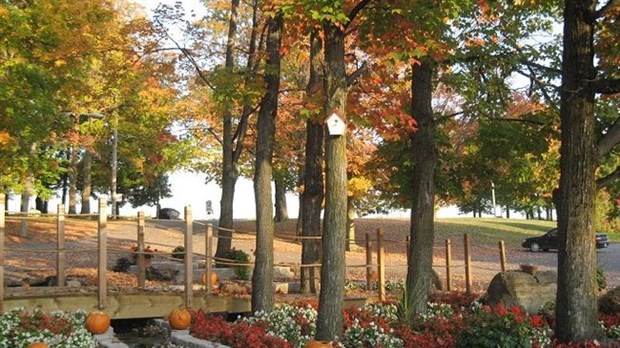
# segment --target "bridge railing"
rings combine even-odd
[[[99,200],[99,212],[90,216],[97,217],[97,242],[95,248],[67,248],[65,242],[65,227],[66,217],[64,204],[59,205],[56,215],[56,247],[51,249],[27,249],[5,248],[6,231],[5,226],[5,195],[0,193],[0,313],[4,312],[5,286],[5,252],[48,252],[56,254],[55,261],[56,283],[61,286],[66,285],[66,256],[68,252],[97,252],[97,306],[101,309],[105,309],[107,305],[108,286],[106,277],[108,256],[111,253],[124,253],[128,251],[108,247],[108,230],[107,203],[104,199]],[[406,267],[409,263],[409,239],[404,243],[400,241],[386,240],[382,229],[377,229],[375,236],[366,232],[364,244],[366,256],[365,263],[357,265],[348,264],[347,268],[365,268],[367,291],[376,283],[379,298],[383,300],[386,296],[386,267]],[[184,249],[184,305],[192,308],[193,290],[194,260],[200,257],[194,247],[194,224],[191,207],[187,206],[184,211],[183,245]],[[255,232],[240,231],[215,227],[210,224],[204,224],[204,263],[205,272],[208,278],[216,264],[227,264],[226,260],[216,258],[214,251],[215,239],[220,238],[235,238],[235,234],[242,234],[246,237],[255,238]],[[465,233],[463,243],[464,255],[462,263],[452,261],[452,242],[447,238],[443,247],[435,247],[445,249],[445,265],[434,264],[433,268],[445,268],[447,291],[451,290],[452,268],[463,268],[467,291],[471,291],[473,262],[471,256],[469,236]],[[136,257],[138,288],[144,288],[146,281],[146,258],[154,255],[163,256],[164,253],[150,252],[146,246],[145,235],[145,216],[143,212],[138,212],[137,219],[136,249],[133,253]],[[385,248],[386,243],[394,243],[405,246],[407,257],[407,264],[386,263]],[[309,240],[320,240],[322,236],[278,236],[278,239],[294,242]],[[308,268],[320,269],[321,264],[316,262],[308,264],[285,262],[279,262],[276,266],[295,266],[301,269]],[[499,271],[506,271],[506,255],[503,240],[498,243],[499,249]],[[251,262],[246,264],[229,262],[228,265],[245,266],[254,266]],[[212,290],[211,286],[206,284],[205,289],[208,295]],[[218,231],[226,231],[226,235],[221,235]],[[28,229],[22,229],[22,233]]]

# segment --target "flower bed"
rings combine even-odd
[[[55,348],[72,348],[79,347],[83,348],[96,347],[97,344],[92,334],[87,331],[85,326],[86,312],[80,311],[71,313],[58,311],[49,314],[37,309],[30,311],[21,308],[11,310],[0,316],[0,347],[7,348],[21,348],[35,342],[44,342]]]
[[[414,318],[410,325],[404,325],[399,319],[398,305],[391,303],[373,304],[360,308],[346,308],[343,314],[343,335],[332,342],[333,346],[347,348],[369,347],[392,348],[437,347],[606,347],[599,342],[583,342],[579,344],[557,344],[552,341],[553,332],[550,318],[540,315],[528,316],[520,307],[506,308],[502,306],[492,307],[481,304],[470,295],[457,293],[443,293],[428,304],[428,313]],[[200,310],[192,313],[193,317],[190,333],[195,337],[235,347],[287,347],[303,347],[315,336],[317,315],[316,303],[305,303],[299,304],[283,304],[268,312],[260,312],[248,318],[242,318],[230,323],[219,317],[208,314]],[[620,314],[601,316],[601,324],[610,339],[620,340]]]

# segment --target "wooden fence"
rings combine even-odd
[[[97,302],[100,309],[106,309],[108,289],[106,277],[108,254],[128,251],[108,248],[108,222],[106,210],[107,204],[105,200],[99,200],[99,211],[97,216],[97,247],[90,249],[67,249],[65,243],[65,205],[58,205],[58,212],[55,216],[57,235],[55,249],[5,249],[5,204],[4,194],[0,194],[0,313],[4,312],[5,287],[4,266],[5,252],[50,252],[56,254],[56,278],[58,286],[64,286],[66,282],[66,256],[68,252],[97,251]],[[365,236],[365,264],[355,265],[347,265],[347,268],[366,268],[366,289],[371,290],[376,280],[379,300],[386,300],[385,271],[386,273],[385,243],[384,232],[377,228],[374,240],[369,232]],[[184,211],[185,224],[183,233],[184,247],[184,303],[186,307],[192,307],[193,291],[193,273],[194,259],[200,256],[193,248],[194,224],[191,207],[186,207]],[[218,238],[234,238],[234,234],[239,231],[213,227],[209,224],[205,224],[205,248],[204,252],[205,274],[210,275],[214,267],[214,263],[236,266],[252,266],[254,263],[242,263],[216,258],[213,252],[214,240]],[[452,268],[464,268],[467,292],[471,292],[472,284],[472,266],[469,237],[466,233],[464,239],[464,263],[454,263],[452,259],[451,240],[445,240],[445,265],[433,265],[433,267],[445,267],[446,275],[446,290],[451,291]],[[170,254],[148,251],[145,245],[145,216],[143,212],[138,212],[137,217],[136,251],[137,279],[139,289],[145,287],[146,273],[146,255],[155,255],[166,256]],[[506,255],[503,241],[499,241],[499,253],[500,271],[506,271]],[[292,241],[300,241],[322,238],[318,236],[280,236],[277,238]],[[320,268],[321,264],[289,263],[275,263],[274,266],[288,266]],[[220,236],[213,230],[220,230],[231,232],[229,237]],[[407,237],[406,243],[407,263],[409,262],[409,241]],[[206,287],[207,294],[212,291],[208,283]],[[389,265],[393,267],[405,267],[408,265]],[[373,256],[376,252],[376,263],[373,262]],[[255,233],[243,231],[244,235]]]

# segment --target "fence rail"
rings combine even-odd
[[[92,248],[66,248],[65,227],[66,219],[69,215],[64,213],[65,209],[63,204],[58,205],[57,214],[45,216],[54,216],[56,221],[56,247],[31,249],[17,248],[5,248],[5,202],[4,195],[0,193],[0,313],[4,312],[5,288],[5,252],[46,252],[55,254],[55,266],[57,285],[63,287],[66,283],[66,253],[97,251],[97,304],[100,309],[106,309],[108,291],[106,278],[108,253],[127,252],[118,248],[108,247],[108,225],[105,200],[99,200],[99,213],[88,215],[97,217],[97,246]],[[252,266],[253,263],[232,262],[227,259],[216,257],[213,251],[214,239],[221,238],[241,239],[245,240],[255,238],[255,232],[221,228],[208,224],[199,224],[205,228],[205,239],[204,260],[195,252],[193,242],[194,232],[191,206],[184,209],[185,224],[183,233],[184,259],[184,304],[188,307],[192,307],[193,291],[193,271],[194,261],[198,258],[205,263],[205,274],[211,274],[216,263],[232,266]],[[405,241],[406,247],[407,263],[403,265],[393,264],[386,266],[385,243],[403,243],[395,240],[385,240],[383,229],[377,229],[374,234],[366,233],[364,242],[365,254],[365,264],[347,265],[347,268],[365,268],[366,289],[371,290],[376,281],[379,300],[386,300],[386,267],[407,267],[410,261],[410,242],[408,236]],[[452,287],[453,268],[462,268],[465,275],[466,291],[472,292],[472,263],[469,235],[464,233],[463,242],[464,257],[462,263],[454,263],[452,256],[452,240],[446,239],[443,247],[433,247],[445,250],[445,264],[433,264],[432,268],[445,268],[446,290],[450,291]],[[144,289],[146,281],[146,259],[148,255],[165,256],[169,253],[154,252],[147,250],[145,240],[145,212],[138,212],[136,219],[136,249],[134,253],[136,259],[138,288]],[[274,265],[320,270],[321,263],[304,264],[288,262],[281,262]],[[500,271],[506,271],[506,252],[503,240],[498,242]],[[322,236],[277,236],[281,240],[309,240],[320,239]],[[218,231],[230,232],[230,236],[220,236]],[[206,290],[208,295],[212,290],[207,283]],[[24,224],[27,217],[19,217]],[[171,245],[148,243],[167,247]]]

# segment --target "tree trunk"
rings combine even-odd
[[[509,219],[510,219],[510,208],[507,207],[506,210],[506,218]]]
[[[302,202],[300,215],[302,220],[302,236],[313,236],[317,237],[321,235],[321,214],[324,195],[323,172],[322,174],[324,130],[320,120],[308,119],[306,123],[306,134],[304,176],[304,190],[302,194]],[[321,57],[322,49],[322,39],[316,30],[311,33],[310,40],[310,71],[307,92],[308,99],[314,99],[322,96],[321,90],[323,82],[323,65]],[[317,239],[307,239],[302,241],[302,264],[319,264],[321,257],[321,242]],[[317,289],[318,275],[317,268],[301,267],[301,293],[316,293]]]
[[[280,61],[281,31],[283,23],[283,13],[279,13],[270,21],[266,48],[268,57],[267,61],[268,71],[265,77],[265,81],[267,90],[261,102],[257,125],[256,158],[254,185],[256,208],[256,225],[257,235],[255,252],[256,256],[252,280],[252,312],[272,310],[274,305],[273,276],[274,255],[273,250],[274,229],[271,184],[273,170],[272,163],[275,139],[275,121],[277,113],[280,76]]]
[[[71,146],[70,151],[70,159],[68,171],[69,185],[69,195],[68,214],[77,214],[77,208],[76,210],[77,202],[77,151],[76,146]]]
[[[346,218],[347,208],[347,174],[346,133],[342,135],[327,135],[325,151],[326,167],[326,194],[322,248],[321,289],[319,299],[316,339],[330,341],[341,335],[343,319],[342,314],[344,297],[345,269]],[[325,35],[325,92],[326,100],[324,112],[326,116],[334,112],[338,112],[342,118],[346,120],[346,94],[347,90],[344,53],[344,43],[345,33],[341,25],[328,22],[324,22],[323,26]]]
[[[594,67],[593,37],[594,23],[587,20],[595,11],[596,1],[592,0],[581,1],[573,0],[566,0],[564,10],[564,28],[561,99],[560,109],[561,123],[561,148],[558,223],[559,246],[558,255],[558,290],[557,294],[555,335],[562,342],[579,341],[603,337],[597,319],[597,297],[596,268],[597,264],[593,224],[596,189],[595,174],[597,163],[596,138],[594,113],[595,107],[595,95],[589,83],[597,77]]]
[[[276,179],[275,182],[275,213],[274,220],[277,222],[285,221],[289,219],[287,207],[286,196],[286,187],[284,183],[280,180]]]
[[[68,174],[69,168],[67,168],[67,171],[62,174],[62,185],[61,198],[61,202],[63,205],[67,206],[67,198],[69,182],[69,176]],[[71,161],[71,150],[68,150],[66,153],[67,162]]]
[[[234,193],[238,175],[237,169],[233,157],[233,118],[231,110],[225,110],[223,118],[222,159],[222,194],[220,204],[219,228],[232,229],[233,225],[233,209]],[[234,59],[235,37],[237,29],[237,14],[240,0],[231,0],[231,8],[226,48],[225,65],[226,69],[232,72],[234,67]],[[218,235],[224,238],[218,238],[216,253],[216,257],[224,257],[225,253],[231,248],[232,242],[232,233],[227,230],[219,230]]]
[[[31,176],[28,176],[23,179],[24,189],[21,195],[20,212],[25,214],[23,219],[20,224],[20,237],[27,237],[28,233],[28,223],[29,219],[26,218],[29,211],[29,205],[30,199],[32,192],[32,180],[33,180]]]
[[[417,123],[417,129],[411,137],[413,151],[412,156],[414,165],[412,177],[413,198],[411,211],[410,250],[410,260],[408,267],[406,285],[407,307],[411,311],[405,314],[408,321],[415,315],[425,313],[427,308],[428,294],[431,282],[434,235],[434,206],[435,186],[434,177],[437,158],[436,145],[434,139],[434,126],[431,102],[432,102],[434,63],[428,58],[423,58],[420,63],[412,66],[412,113]]]
[[[42,197],[38,196],[35,199],[35,208],[36,210],[42,212],[40,213],[47,214],[48,212],[48,205],[49,201],[48,200],[44,200]]]
[[[80,214],[91,214],[90,201],[92,185],[92,156],[89,150],[85,150],[84,155],[82,161],[82,176],[83,180],[81,206]]]

